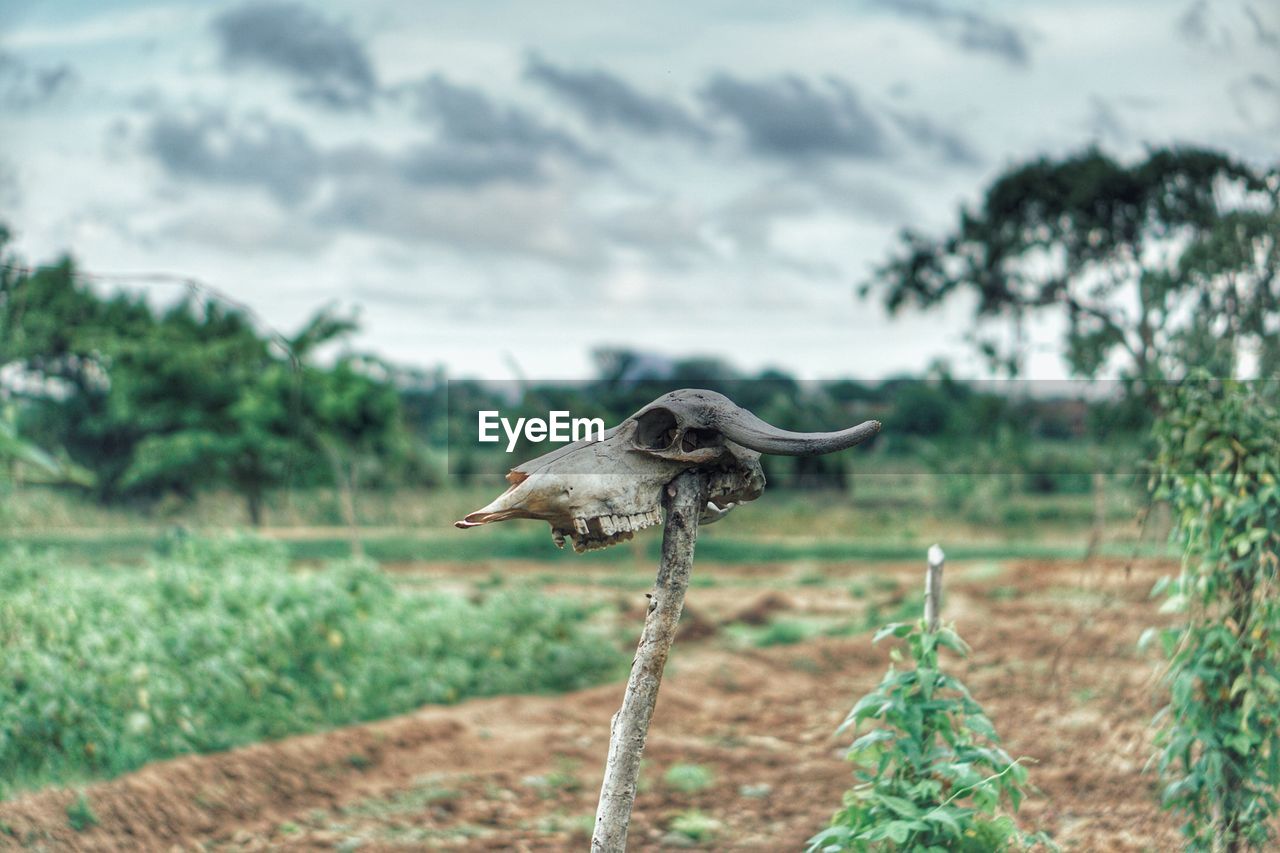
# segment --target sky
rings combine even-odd
[[[1041,155],[1061,155],[1095,144],[1126,160],[1165,143],[1209,145],[1262,165],[1280,160],[1280,9],[1264,0],[972,2],[909,0],[648,2],[423,2],[416,0],[149,2],[142,0],[0,1],[0,217],[15,233],[14,248],[29,263],[48,263],[65,251],[93,273],[167,272],[194,277],[251,306],[265,325],[288,333],[324,304],[359,313],[361,329],[352,346],[397,362],[477,378],[589,376],[597,347],[626,347],[669,356],[715,355],[747,370],[777,367],[803,378],[878,377],[917,371],[944,357],[960,377],[984,374],[966,339],[968,305],[893,318],[854,292],[906,227],[938,234],[1005,168]],[[1052,325],[1040,324],[1026,375],[1046,379],[1064,377]]]

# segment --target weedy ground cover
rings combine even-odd
[[[519,588],[502,588],[471,598],[431,591],[400,591],[372,565],[342,564],[307,572],[290,572],[283,547],[254,540],[182,541],[141,569],[66,565],[55,553],[35,554],[16,548],[0,554],[0,781],[0,798],[23,788],[117,774],[163,757],[206,751],[405,712],[426,703],[451,703],[472,696],[569,690],[617,675],[624,655],[595,628],[588,608]]]

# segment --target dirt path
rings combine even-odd
[[[441,846],[485,850],[584,850],[607,743],[608,720],[620,701],[621,684],[555,697],[505,697],[422,711],[391,720],[212,755],[178,758],[84,790],[98,824],[78,833],[67,824],[74,791],[45,790],[0,806],[0,843],[47,849],[303,849],[384,850]],[[1141,772],[1151,750],[1147,725],[1155,709],[1153,663],[1134,651],[1139,632],[1157,618],[1146,594],[1165,565],[1011,563],[999,577],[954,574],[946,611],[976,651],[958,670],[994,719],[1011,753],[1032,758],[1031,781],[1042,790],[1023,806],[1023,823],[1051,831],[1065,850],[1165,850],[1177,847],[1176,821],[1154,807],[1155,779]],[[808,614],[847,607],[838,572],[865,578],[866,569],[832,567],[835,584],[764,593],[738,588],[694,589],[689,600],[710,636],[679,642],[657,709],[631,835],[633,850],[699,846],[686,835],[670,832],[673,819],[694,810],[704,815],[705,849],[795,850],[826,823],[852,778],[834,731],[854,699],[881,678],[888,649],[871,646],[868,636],[832,637],[770,649],[736,648],[716,625],[751,601],[773,594],[771,606]],[[690,794],[674,790],[662,777],[676,763],[697,764],[710,771],[710,786]],[[919,566],[875,570],[906,587],[918,582]]]

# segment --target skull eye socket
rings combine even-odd
[[[675,416],[668,409],[654,408],[638,416],[635,434],[635,440],[638,447],[651,450],[664,450],[673,446],[678,430],[678,426]]]
[[[698,448],[718,444],[719,433],[715,430],[691,428],[685,431],[681,441],[681,450],[689,452]]]

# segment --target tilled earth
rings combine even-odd
[[[47,850],[294,849],[384,850],[441,847],[487,850],[585,850],[612,716],[621,699],[621,683],[554,697],[504,697],[424,709],[399,718],[210,755],[179,758],[81,789],[49,789],[0,804],[0,845]],[[888,663],[888,648],[872,645],[866,632],[757,649],[746,626],[784,619],[835,624],[863,619],[870,601],[886,609],[919,586],[923,572],[918,565],[697,566],[695,572],[716,582],[690,590],[686,633],[676,644],[651,731],[630,837],[632,849],[797,850],[828,821],[853,777],[835,730],[854,701],[879,681]],[[1035,791],[1019,814],[1024,827],[1047,830],[1065,850],[1156,851],[1178,848],[1177,820],[1156,808],[1156,780],[1143,769],[1152,751],[1149,723],[1159,704],[1158,662],[1135,649],[1141,631],[1161,619],[1147,595],[1154,580],[1174,566],[1147,562],[1013,561],[948,565],[946,614],[974,649],[971,659],[952,664],[991,716],[1011,754],[1028,758]],[[608,587],[605,572],[551,584],[554,592],[618,602],[618,616],[638,634],[644,595]],[[663,776],[675,764],[699,765],[708,784],[693,792],[677,790]],[[416,582],[476,578],[476,566],[422,566]],[[67,817],[82,793],[97,824],[74,830]],[[545,571],[545,566],[495,564],[509,576]]]

